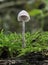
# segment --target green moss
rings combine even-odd
[[[37,32],[32,34],[32,33],[27,32],[25,35],[26,41],[25,39],[26,43],[26,48],[22,48],[22,35],[20,34],[13,33],[6,35],[2,32],[0,34],[0,52],[1,52],[3,51],[1,50],[4,46],[8,47],[9,51],[11,54],[12,55],[15,51],[15,55],[17,50],[19,52],[18,56],[24,55],[25,54],[29,52],[36,52],[46,50],[48,50],[48,32]],[[0,54],[1,56],[1,53]]]

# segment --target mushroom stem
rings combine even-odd
[[[22,41],[23,45],[22,43],[22,48],[25,48],[26,47],[25,40],[25,23],[26,22],[22,21]]]

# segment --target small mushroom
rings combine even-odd
[[[25,38],[25,22],[28,22],[30,19],[30,17],[28,13],[24,10],[23,9],[20,13],[19,11],[18,18],[17,17],[18,21],[22,21],[22,43],[23,41],[22,47],[25,48],[26,47]]]
[[[23,9],[20,13],[19,11],[18,17],[18,21],[22,21],[27,22],[30,20],[30,17],[28,13],[24,10]]]

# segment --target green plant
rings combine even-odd
[[[12,58],[14,53],[16,57],[17,56],[18,57],[24,55],[27,53],[32,52],[38,52],[39,50],[39,52],[44,50],[48,50],[48,32],[42,32],[38,31],[38,32],[32,34],[32,33],[27,32],[25,35],[26,41],[25,39],[26,43],[26,48],[22,48],[22,35],[21,34],[13,33],[6,35],[2,32],[0,34],[0,56],[2,54],[2,50],[1,50],[4,46],[8,47],[8,49],[10,53],[10,54]],[[18,55],[17,53],[18,51]]]

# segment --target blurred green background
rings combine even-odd
[[[0,32],[3,28],[3,31],[8,33],[13,32],[21,33],[22,31],[22,22],[18,22],[17,19],[17,17],[18,13],[22,10],[26,10],[29,14],[31,18],[29,22],[27,23],[26,24],[26,32],[31,32],[31,33],[35,32],[39,30],[44,31],[48,31],[48,0],[0,0]]]

